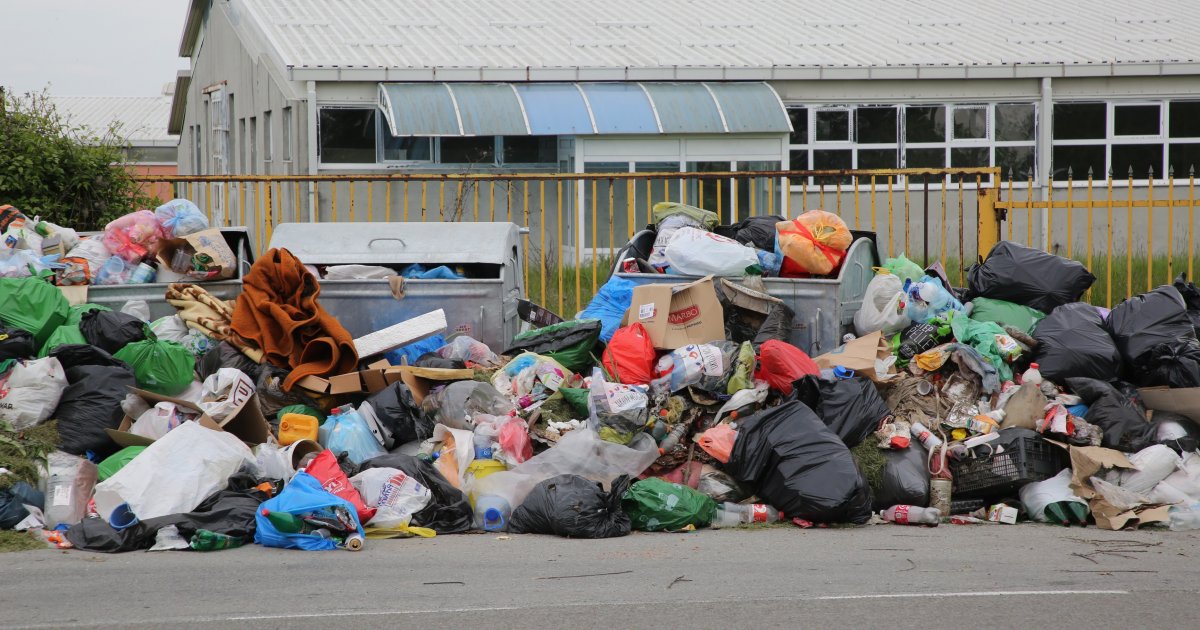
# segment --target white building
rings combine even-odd
[[[172,104],[173,83],[161,96],[55,96],[51,98],[57,112],[70,127],[82,128],[87,135],[103,138],[112,134],[115,141],[127,145],[125,150],[128,161],[139,173],[157,175],[170,175],[175,173],[178,152],[179,136],[167,132],[167,126]]]
[[[349,172],[512,171],[605,172],[999,166],[1022,188],[1030,177],[1044,195],[1055,181],[1133,172],[1136,180],[1185,175],[1200,158],[1200,17],[1192,0],[1095,0],[1080,8],[1036,0],[978,0],[968,3],[925,0],[790,1],[636,0],[578,3],[546,0],[423,2],[408,0],[192,0],[180,48],[192,68],[179,76],[170,129],[180,135],[180,173],[312,174]],[[792,181],[795,196],[805,182]]]

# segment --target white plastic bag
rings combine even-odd
[[[1108,472],[1105,477],[1106,481],[1113,483],[1128,491],[1140,494],[1147,494],[1158,484],[1181,467],[1183,463],[1179,456],[1166,445],[1155,444],[1127,457],[1136,470],[1127,470],[1115,469]]]
[[[667,217],[658,224],[656,237],[647,261],[650,266],[660,268],[668,264],[666,258],[665,251],[667,246],[678,230],[685,227],[703,229],[701,222],[686,214],[676,214]]]
[[[327,266],[324,280],[330,280],[380,279],[386,279],[387,277],[397,275],[396,271],[381,266],[363,265],[352,264],[348,265]]]
[[[189,349],[197,357],[203,356],[216,345],[216,341],[198,331],[187,326],[186,322],[177,315],[173,315],[157,319],[149,325],[159,340],[172,341],[180,344]]]
[[[236,368],[220,368],[203,382],[202,401],[198,406],[203,410],[216,422],[222,422],[232,413],[237,410],[244,401],[257,390],[253,380]]]
[[[431,491],[401,470],[393,468],[371,468],[351,477],[350,481],[368,506],[378,508],[375,514],[365,526],[388,529],[407,526],[413,514],[425,508],[432,499]]]
[[[1070,487],[1071,475],[1071,469],[1065,469],[1054,477],[1038,482],[1031,483],[1024,486],[1019,490],[1019,497],[1030,518],[1039,522],[1049,522],[1045,515],[1045,510],[1050,504],[1067,501],[1080,503],[1086,506],[1088,502],[1076,496]]]
[[[912,322],[903,309],[903,284],[899,277],[888,273],[880,273],[871,280],[865,292],[860,310],[854,316],[855,331],[860,337],[881,330],[885,339],[907,328]]]
[[[163,437],[172,430],[189,420],[194,419],[194,414],[187,414],[184,409],[180,409],[173,403],[164,401],[158,403],[152,408],[140,415],[130,427],[130,433],[153,440],[157,440]]]
[[[259,471],[264,478],[271,479],[280,479],[287,483],[295,474],[295,470],[292,465],[292,456],[290,451],[272,442],[260,444],[253,448]]]
[[[98,467],[89,460],[60,451],[54,451],[47,457],[47,464],[44,515],[45,522],[52,528],[60,524],[74,525],[86,517],[87,505],[98,479]]]
[[[1200,454],[1193,452],[1186,455],[1180,468],[1166,477],[1162,483],[1168,484],[1180,492],[1186,495],[1194,502],[1200,501]]]
[[[148,304],[145,300],[129,300],[121,307],[120,312],[136,317],[144,322],[149,322],[150,318],[150,308]]]
[[[684,227],[677,230],[665,250],[665,257],[672,273],[676,274],[702,276],[710,275],[725,276],[744,276],[747,268],[758,264],[759,260],[755,250],[736,241],[716,234],[692,227]]]
[[[78,244],[67,253],[67,258],[78,258],[87,261],[90,278],[93,282],[100,270],[113,255],[100,237],[83,238]]]
[[[434,429],[433,440],[442,443],[443,447],[438,458],[433,465],[456,488],[463,488],[463,481],[467,468],[474,459],[474,433],[470,430],[451,428],[442,424],[437,424]]]
[[[589,427],[600,435],[604,440],[620,444],[628,444],[643,430],[647,420],[649,399],[644,388],[632,385],[606,382],[602,371],[598,367],[593,369],[588,402],[589,412]]]
[[[20,430],[31,427],[46,420],[55,410],[68,383],[63,369],[57,358],[47,357],[38,360],[21,362],[14,366],[7,380],[7,384],[0,388],[0,420],[6,420],[12,423],[15,429]]]
[[[153,443],[128,464],[110,478],[98,484],[95,489],[95,504],[98,513],[107,521],[117,507],[124,502],[140,520],[192,511],[209,496],[226,487],[229,478],[244,465],[257,470],[255,457],[248,447],[232,434],[208,429],[194,422],[187,422]]]

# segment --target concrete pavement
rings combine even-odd
[[[982,624],[1006,627],[1077,627],[1087,624],[1190,627],[1194,619],[1200,532],[1141,531],[1119,532],[1037,525],[908,527],[889,525],[804,531],[792,528],[704,531],[687,534],[634,534],[624,538],[592,541],[536,536],[460,535],[425,540],[369,541],[363,552],[299,552],[252,547],[211,553],[171,552],[106,555],[75,551],[38,551],[0,555],[0,627],[252,627],[256,628],[417,627],[628,628],[824,627],[849,626],[927,629]]]

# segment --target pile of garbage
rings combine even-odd
[[[129,303],[120,311],[67,301],[55,272],[0,279],[0,528],[30,529],[56,545],[101,552],[178,549],[213,550],[249,544],[310,550],[359,549],[370,539],[427,537],[481,530],[588,538],[777,522],[803,527],[888,521],[904,524],[1052,522],[1118,529],[1158,523],[1181,529],[1200,528],[1200,341],[1200,291],[1184,278],[1105,310],[1079,301],[1095,279],[1081,264],[1004,241],[996,246],[957,291],[937,264],[925,269],[901,255],[878,268],[843,346],[815,357],[790,343],[795,308],[763,290],[763,273],[799,278],[837,274],[850,233],[835,215],[811,210],[790,221],[759,216],[742,226],[716,226],[715,216],[697,207],[659,204],[652,257],[632,264],[648,273],[700,274],[676,284],[641,283],[615,274],[576,318],[521,332],[503,349],[448,331],[440,310],[355,339],[320,303],[321,278],[383,272],[307,265],[285,249],[270,249],[250,267],[236,301],[217,300],[198,283],[173,283],[164,296],[178,314],[152,321],[144,304]],[[128,216],[108,227],[125,235],[111,254],[119,258],[137,241],[162,272],[169,239],[136,240]],[[710,229],[736,234],[728,244]]]

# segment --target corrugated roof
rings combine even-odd
[[[168,123],[171,113],[172,101],[170,96],[143,97],[139,96],[89,96],[77,97],[57,96],[52,98],[57,111],[66,118],[71,125],[84,127],[97,135],[104,135],[113,123],[119,124],[118,133],[134,146],[177,146],[180,137],[168,133]]]
[[[808,0],[610,0],[586,3],[557,0],[457,0],[449,3],[419,0],[240,0],[295,79],[412,80],[711,80],[724,79],[980,77],[1200,73],[1200,15],[1193,0],[1094,0],[1078,10],[1066,10],[1044,0]]]

